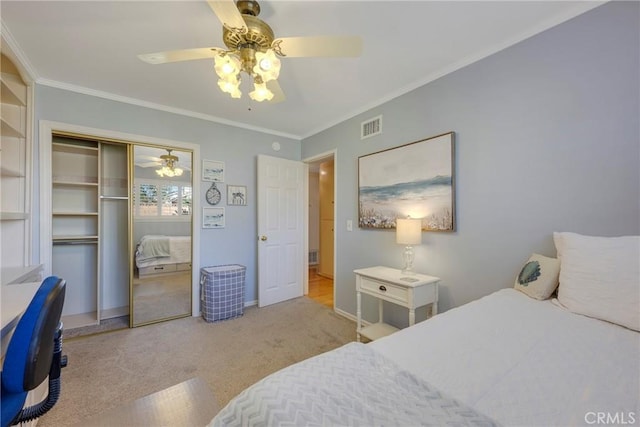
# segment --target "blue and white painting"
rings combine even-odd
[[[422,218],[423,231],[453,231],[455,226],[454,199],[454,132],[442,135],[383,151],[360,157],[358,165],[359,183],[359,227],[364,228],[377,228],[382,229],[395,228],[396,218]]]

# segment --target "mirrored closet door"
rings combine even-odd
[[[191,246],[192,224],[192,152],[153,146],[134,145],[132,159],[132,219],[131,223],[132,267],[132,277],[130,289],[130,326],[138,326],[174,318],[191,315]]]

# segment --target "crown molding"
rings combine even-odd
[[[312,130],[301,136],[303,140],[355,117],[394,99],[419,88],[439,78],[456,71],[464,67],[510,47],[520,42],[567,21],[588,11],[609,2],[610,0],[591,0],[579,2],[574,9],[558,14],[551,18],[521,33],[514,37],[507,39],[480,52],[466,57],[448,66],[438,70],[428,75],[421,79],[392,92],[351,112]]]
[[[38,80],[39,76],[36,70],[30,62],[18,44],[3,20],[0,19],[1,31],[2,52],[9,58],[10,58],[20,73],[23,80],[29,85],[31,85]]]
[[[271,129],[254,126],[205,114],[183,109],[141,100],[135,98],[127,97],[93,89],[48,79],[39,79],[35,82],[40,85],[51,87],[119,102],[157,110],[199,119],[207,121],[230,126],[297,140],[301,140],[300,136],[281,132]]]

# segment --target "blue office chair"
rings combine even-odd
[[[41,416],[54,406],[60,394],[60,369],[66,365],[66,356],[62,356],[62,324],[60,320],[64,302],[66,281],[52,275],[44,280],[17,325],[11,338],[0,375],[1,385],[1,426],[4,427],[32,420]],[[41,384],[49,375],[49,392],[44,401],[27,408],[23,408],[28,392]]]

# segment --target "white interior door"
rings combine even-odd
[[[307,165],[301,162],[267,156],[258,155],[258,184],[257,188],[258,204],[258,306],[262,307],[297,297],[303,296],[304,260],[304,189]]]

